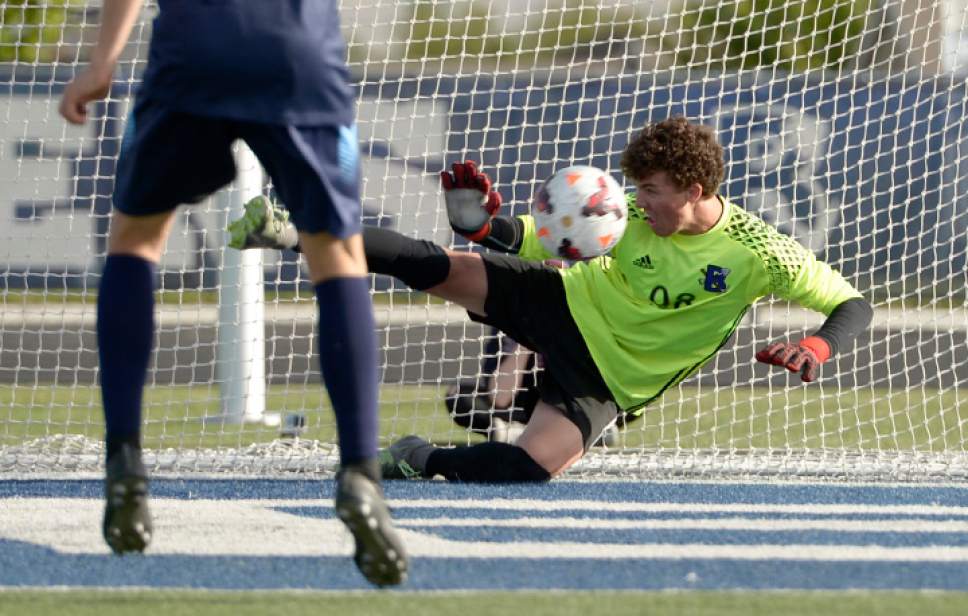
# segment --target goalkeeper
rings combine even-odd
[[[437,448],[415,435],[402,438],[382,453],[385,478],[444,476],[448,479],[475,482],[545,481],[571,467],[617,417],[640,414],[646,406],[704,365],[727,342],[754,301],[772,294],[828,316],[818,330],[798,341],[776,341],[756,353],[756,360],[795,372],[806,383],[819,378],[821,365],[848,346],[871,322],[872,306],[839,274],[795,241],[716,193],[724,177],[723,151],[711,129],[677,116],[648,126],[625,148],[621,163],[626,178],[636,186],[625,234],[610,254],[560,270],[541,262],[554,257],[540,246],[531,216],[496,217],[502,199],[472,162],[458,163],[441,175],[449,221],[456,233],[502,254],[457,252],[385,229],[364,228],[365,251],[370,271],[394,276],[410,286],[464,306],[471,319],[496,327],[545,358],[538,401],[524,431],[515,444],[488,442],[467,447]],[[245,237],[278,236],[284,225],[266,220],[265,203],[253,203],[245,220],[236,222],[233,240],[238,248],[252,242]]]

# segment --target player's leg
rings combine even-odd
[[[496,483],[515,482],[543,482],[561,473],[581,457],[584,451],[581,430],[557,409],[540,401],[536,406],[530,422],[515,444],[493,441],[465,447],[439,448],[416,436],[405,437],[386,450],[383,455],[384,473],[391,478],[414,478],[442,476],[451,481]]]
[[[336,415],[341,461],[335,497],[336,511],[353,535],[356,543],[354,560],[368,581],[381,586],[401,583],[406,578],[408,563],[403,545],[393,528],[380,486],[380,468],[376,460],[378,431],[378,366],[376,334],[360,226],[362,211],[359,193],[358,145],[351,129],[327,126],[285,127],[249,124],[243,127],[244,138],[266,168],[299,233],[299,240],[314,286],[318,309],[320,369]]]
[[[481,315],[487,291],[485,270],[478,254],[447,250],[429,241],[410,238],[392,230],[366,226],[362,231],[367,262],[369,271],[395,277],[414,289],[454,302]],[[246,204],[245,215],[229,224],[230,246],[238,249],[265,248],[304,250],[300,242],[296,242],[293,232],[296,226],[290,223],[280,209],[263,197],[256,197]]]
[[[474,379],[463,379],[449,386],[444,399],[444,406],[454,423],[472,432],[485,436],[488,440],[513,443],[522,433],[537,400],[534,384],[534,353],[518,345],[507,336],[497,333],[485,346],[479,377]]]
[[[520,447],[536,462],[549,472],[552,477],[559,475],[581,458],[584,453],[584,441],[582,432],[576,424],[565,416],[556,408],[540,400],[535,406],[533,413],[523,432],[515,444]]]
[[[414,239],[389,229],[366,227],[363,231],[365,253],[370,271],[395,277],[412,288],[458,304],[473,313],[483,315],[488,291],[488,280],[483,261],[479,254],[448,250],[430,241]]]
[[[417,437],[408,437],[392,445],[383,455],[384,472],[400,477],[441,475],[452,480],[487,482],[525,481],[544,481],[567,469],[592,445],[606,425],[614,421],[618,408],[591,357],[582,335],[571,316],[560,273],[552,268],[504,256],[489,255],[484,259],[489,291],[485,308],[487,317],[472,313],[472,318],[496,327],[521,344],[542,354],[546,365],[538,386],[540,398],[524,432],[515,445],[494,442],[459,448],[436,448]]]
[[[614,418],[615,406],[610,402],[598,403],[586,397],[553,403],[545,401],[538,402],[524,431],[514,444],[495,442],[482,443],[466,447],[439,448],[416,436],[408,436],[396,442],[383,452],[381,461],[385,477],[401,479],[430,478],[439,475],[453,481],[476,482],[535,482],[546,481],[562,473],[579,460],[601,432],[602,425]],[[547,389],[544,394],[554,399],[553,393]]]
[[[533,353],[528,349],[515,345],[511,345],[508,353],[501,356],[496,369],[491,376],[491,387],[494,397],[494,404],[497,409],[507,409],[513,404],[517,393],[523,389],[524,376],[533,360]]]
[[[361,236],[357,233],[343,240],[326,232],[299,233],[306,263],[315,288],[319,313],[319,359],[324,380],[336,413],[342,465],[373,465],[376,456],[378,428],[377,419],[378,391],[377,346],[373,313]]]
[[[156,270],[179,203],[189,202],[229,181],[235,173],[226,139],[218,139],[223,131],[208,122],[139,103],[129,120],[118,165],[108,249],[98,291],[97,331],[102,397],[106,428],[106,503],[102,531],[109,546],[117,553],[143,550],[151,540],[152,526],[147,502],[148,480],[141,456],[141,427],[142,397],[154,336],[154,289]]]
[[[115,553],[143,551],[150,541],[153,529],[147,502],[148,478],[141,457],[141,421],[142,395],[154,338],[153,307],[155,270],[174,217],[172,211],[141,217],[130,216],[118,211],[113,213],[105,262],[98,291],[97,308],[97,331],[103,407],[106,427],[106,503],[102,532],[106,541]]]
[[[337,416],[337,426],[341,457],[341,468],[337,483],[336,505],[337,513],[353,534],[357,543],[355,558],[358,566],[370,581],[381,586],[401,583],[405,579],[407,566],[405,550],[394,530],[379,487],[380,473],[376,462],[378,426],[377,408],[378,382],[375,328],[360,234],[341,240],[327,233],[300,233],[301,244],[316,292],[319,314],[319,357],[324,380]]]

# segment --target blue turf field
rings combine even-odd
[[[813,484],[609,482],[602,483],[559,481],[543,486],[475,486],[428,482],[390,482],[386,490],[413,557],[409,590],[446,589],[935,589],[968,590],[968,487]],[[239,589],[347,589],[368,587],[347,559],[351,544],[328,506],[333,483],[298,480],[156,480],[152,486],[157,538],[146,557],[111,557],[99,535],[100,481],[0,481],[0,586],[68,586]]]

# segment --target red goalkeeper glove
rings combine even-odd
[[[452,164],[452,172],[441,171],[441,179],[449,221],[453,230],[471,241],[478,242],[489,235],[491,228],[490,221],[500,207],[502,202],[500,194],[492,189],[491,179],[484,173],[479,172],[474,161]]]
[[[831,355],[830,345],[823,339],[817,336],[808,336],[795,345],[791,343],[774,343],[757,352],[756,359],[761,362],[777,366],[782,366],[793,372],[800,373],[802,381],[809,382],[816,380],[819,375],[820,365],[829,359]]]

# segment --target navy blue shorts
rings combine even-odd
[[[300,231],[313,233],[324,231],[343,239],[361,231],[359,150],[355,127],[276,125],[195,115],[170,110],[150,100],[140,99],[129,119],[119,157],[114,194],[114,205],[119,211],[132,216],[143,216],[169,211],[181,204],[196,203],[232,181],[237,173],[230,145],[237,139],[245,141],[266,169],[282,202],[290,212],[292,221]]]

